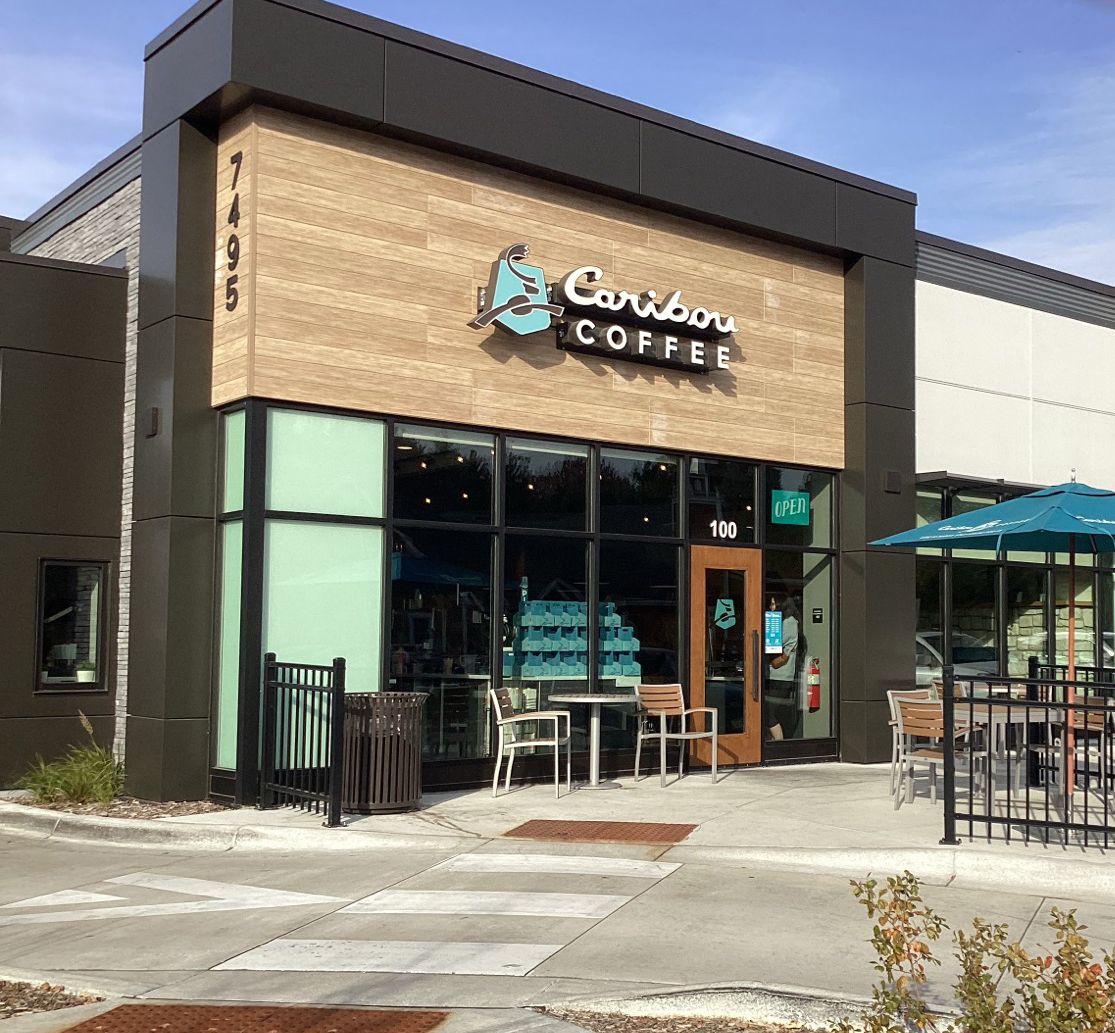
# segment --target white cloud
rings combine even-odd
[[[1049,75],[1037,88],[1024,125],[1014,134],[968,152],[942,158],[943,170],[918,186],[921,203],[919,222],[926,230],[945,221],[951,224],[945,235],[1110,284],[1115,279],[1115,61],[1108,68],[1069,75]]]
[[[0,140],[0,214],[24,217],[133,135],[139,129],[142,91],[142,69],[102,60],[0,51],[0,124],[5,128]]]

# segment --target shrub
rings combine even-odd
[[[38,755],[30,769],[15,782],[16,787],[30,791],[37,803],[111,803],[119,794],[123,785],[124,774],[123,765],[116,760],[110,751],[98,745],[94,739],[92,725],[84,714],[79,712],[81,724],[89,736],[89,744],[72,744],[65,756],[47,763]]]
[[[1115,1033],[1115,956],[1108,952],[1097,963],[1074,913],[1053,907],[1048,925],[1054,930],[1057,947],[1052,955],[1030,955],[1018,942],[1009,942],[1007,926],[974,919],[971,932],[957,931],[953,939],[961,971],[955,987],[959,1015],[947,1017],[946,1025],[967,1033]],[[884,889],[873,879],[851,883],[874,923],[871,942],[878,959],[873,967],[882,975],[860,1020],[866,1033],[901,1033],[937,1031],[939,1020],[923,999],[929,965],[938,965],[930,946],[949,927],[921,899],[919,881],[909,872],[888,879]],[[851,1033],[855,1027],[845,1020],[836,1026],[836,1033]]]

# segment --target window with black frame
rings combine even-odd
[[[679,462],[677,457],[647,452],[604,448],[600,453],[600,532],[607,534],[648,535],[672,537],[679,535]]]
[[[598,660],[597,667],[601,689],[610,692],[632,692],[637,684],[663,684],[679,682],[679,546],[667,543],[605,540],[599,546]],[[603,744],[611,748],[634,746],[634,707],[604,707]]]
[[[426,727],[424,754],[428,759],[484,757],[489,754],[488,692],[490,684],[493,537],[492,533],[396,526],[390,560],[391,616],[389,651],[389,685],[393,691],[419,691],[431,694],[425,709]]]
[[[729,543],[753,543],[756,539],[755,492],[758,467],[754,464],[731,460],[694,458],[687,460],[687,472],[689,527],[689,538]]]
[[[509,436],[505,443],[504,483],[505,501],[505,520],[508,526],[586,531],[588,518],[587,491],[589,456],[589,446]]]
[[[513,705],[520,712],[551,709],[548,702],[552,693],[586,691],[590,684],[589,670],[588,557],[589,542],[582,538],[508,533],[505,537],[501,664],[503,686],[509,689]],[[577,739],[573,748],[584,749],[584,730],[574,726]]]
[[[39,691],[93,691],[105,688],[102,655],[105,582],[105,564],[43,560],[40,566],[39,661]]]
[[[393,514],[395,518],[478,524],[491,524],[493,520],[493,472],[495,435],[444,428],[396,425],[392,450],[393,480]]]

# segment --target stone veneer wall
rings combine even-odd
[[[127,684],[134,453],[135,404],[141,180],[137,177],[89,211],[64,227],[29,252],[33,255],[90,264],[101,264],[123,250],[128,273],[128,299],[123,426],[123,468],[116,675],[114,750],[122,760],[124,753],[128,692]]]

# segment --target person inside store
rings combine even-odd
[[[793,596],[785,592],[780,603],[772,595],[768,609],[782,611],[782,651],[769,659],[765,697],[767,736],[771,740],[794,739],[800,736],[801,711],[799,704],[799,691],[801,667],[801,657],[805,654],[799,609]]]

